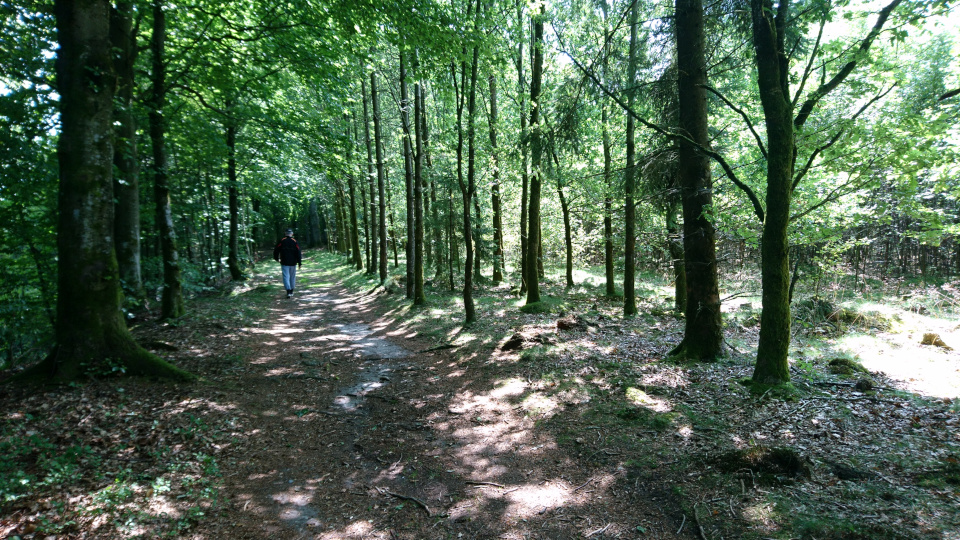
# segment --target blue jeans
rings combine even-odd
[[[283,282],[286,290],[291,291],[295,289],[296,274],[297,266],[293,265],[294,266],[281,265]]]

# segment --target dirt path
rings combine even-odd
[[[462,355],[455,350],[430,350],[436,344],[421,340],[390,313],[381,313],[373,295],[353,295],[337,286],[304,289],[295,299],[276,298],[268,318],[242,333],[243,364],[219,390],[218,401],[237,418],[239,435],[219,460],[227,492],[223,514],[201,522],[193,538],[431,539],[436,538],[696,538],[696,526],[680,509],[654,470],[627,470],[615,459],[604,459],[603,432],[595,431],[596,440],[586,442],[592,453],[573,454],[559,445],[522,403],[527,385],[510,357]],[[305,276],[316,283],[318,276]]]

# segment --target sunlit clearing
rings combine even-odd
[[[899,336],[892,344],[887,340],[882,340],[872,336],[860,334],[847,335],[837,340],[837,349],[858,358],[863,366],[871,371],[882,372],[891,378],[901,381],[907,390],[930,396],[944,398],[960,398],[960,353],[931,345],[921,345],[922,333],[912,333]],[[960,338],[956,332],[939,334],[948,345],[960,348]]]
[[[629,387],[626,392],[627,399],[634,404],[655,412],[663,413],[673,411],[672,404],[667,400],[652,396],[641,390],[633,387]]]
[[[522,380],[514,378],[515,379],[509,379],[499,382],[497,388],[490,392],[490,396],[494,398],[500,398],[511,395],[517,395],[522,393],[527,388],[527,384]]]

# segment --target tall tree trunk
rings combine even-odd
[[[527,121],[526,90],[523,72],[523,37],[526,33],[524,27],[523,9],[520,0],[516,0],[518,44],[517,65],[520,127],[521,181],[520,241],[521,245],[520,265],[521,275],[520,295],[525,295],[527,291],[528,223],[529,162],[528,151],[529,146]]]
[[[399,106],[403,134],[402,149],[404,160],[406,212],[406,235],[407,239],[405,252],[406,264],[406,275],[405,286],[406,296],[409,300],[414,298],[414,244],[413,239],[415,226],[414,221],[413,185],[414,179],[413,162],[411,142],[411,128],[409,114],[411,106],[407,86],[406,57],[402,44],[399,57],[401,98]]]
[[[603,98],[601,105],[601,123],[604,167],[603,171],[604,187],[604,254],[605,276],[605,292],[608,297],[616,296],[614,249],[612,223],[613,205],[612,162],[612,148],[609,129],[609,108],[607,99]],[[602,72],[604,85],[607,85],[610,48],[610,40],[605,38],[603,51]],[[609,32],[608,13],[608,3],[604,0],[601,4],[604,18],[604,33]]]
[[[359,231],[357,215],[356,186],[355,178],[352,172],[348,172],[347,177],[349,189],[349,209],[348,209],[351,226],[351,241],[353,256],[352,261],[358,271],[363,269],[363,263],[360,246]],[[346,138],[349,144],[348,151],[348,171],[350,165],[353,161],[353,152],[354,146],[350,131],[350,125],[355,123],[351,121],[347,126]]]
[[[185,311],[182,292],[181,275],[168,184],[167,157],[165,142],[166,118],[163,112],[166,94],[164,49],[165,39],[165,16],[161,0],[154,0],[153,7],[154,17],[151,42],[152,60],[152,90],[149,115],[150,133],[154,162],[154,195],[156,207],[156,224],[161,247],[163,266],[163,287],[161,307],[161,320],[181,317]]]
[[[626,169],[624,173],[625,195],[625,237],[624,260],[624,316],[631,316],[637,313],[635,293],[635,276],[636,264],[635,260],[636,242],[636,214],[634,196],[637,171],[635,160],[635,121],[632,115],[628,113],[626,131]],[[628,107],[633,110],[635,101],[638,46],[638,8],[635,2],[631,8],[630,23],[630,32],[631,36],[629,49],[628,74],[626,85],[628,100]]]
[[[374,142],[376,154],[377,180],[377,186],[379,205],[379,278],[381,284],[385,284],[388,276],[387,267],[387,238],[386,215],[386,191],[383,156],[381,120],[376,75],[375,70],[371,75],[371,95],[374,125]]]
[[[448,182],[447,189],[447,197],[448,201],[447,210],[447,234],[449,247],[448,248],[448,273],[449,291],[455,292],[454,269],[454,260],[458,259],[459,255],[456,240],[454,220],[453,197],[452,188]]]
[[[319,211],[318,201],[316,197],[312,197],[309,202],[308,213],[309,222],[308,237],[309,241],[307,246],[314,247],[319,247],[322,243],[321,220],[321,214]]]
[[[120,309],[122,299],[117,262],[112,238],[114,226],[112,117],[115,77],[110,56],[110,2],[101,0],[78,1],[56,0],[54,7],[59,43],[56,64],[61,126],[57,154],[59,165],[58,224],[58,292],[56,332],[56,347],[44,361],[18,376],[23,379],[73,380],[91,374],[109,373],[122,366],[127,374],[189,379],[190,375],[172,366],[138,346],[128,331]]]
[[[122,287],[128,297],[143,300],[145,296],[141,275],[140,248],[139,160],[138,155],[136,118],[133,112],[133,93],[135,82],[134,66],[137,55],[137,44],[132,32],[132,3],[128,1],[119,1],[111,12],[111,44],[116,54],[114,64],[117,71],[117,87],[115,116],[116,134],[114,153],[114,164],[117,174],[113,184],[115,206],[114,239]]]
[[[463,231],[466,260],[464,267],[464,279],[463,294],[465,313],[465,324],[470,324],[476,320],[475,306],[472,295],[473,283],[473,263],[474,255],[472,237],[471,214],[471,200],[475,192],[475,156],[476,84],[478,76],[479,52],[479,47],[474,45],[472,57],[470,83],[469,91],[462,84],[462,91],[467,92],[468,108],[467,114],[468,118],[467,134],[468,154],[468,167],[466,184],[463,180],[461,172],[458,178],[463,200]],[[462,162],[462,127],[460,131],[459,158]],[[466,63],[462,64],[462,80],[465,81]],[[477,17],[479,17],[480,0],[477,0]],[[471,20],[471,12],[468,7],[467,20]],[[462,121],[457,123],[462,126]]]
[[[226,120],[226,141],[228,152],[228,187],[229,209],[229,229],[228,266],[232,280],[237,281],[245,279],[239,263],[239,204],[238,183],[236,163],[236,140],[237,130],[232,111],[232,101],[228,100],[226,108],[230,114]]]
[[[572,229],[569,206],[564,190],[560,168],[560,164],[558,156],[556,152],[552,152],[556,168],[555,172],[557,183],[556,185],[561,207],[564,224],[565,258],[565,268],[566,288],[571,288],[574,286],[573,273],[573,257],[572,234]]]
[[[424,155],[423,138],[420,119],[423,107],[423,89],[419,82],[414,85],[415,103],[415,128],[416,141],[414,187],[415,185],[414,202],[414,218],[415,228],[413,240],[414,246],[414,305],[424,305],[426,301],[424,290],[424,225],[423,220],[424,216],[423,177],[423,159]]]
[[[368,263],[366,274],[370,275],[375,274],[379,255],[378,243],[379,229],[375,180],[379,169],[375,166],[370,127],[368,104],[369,97],[366,90],[365,78],[362,78],[363,107],[364,115],[365,141],[367,154],[368,186],[370,210],[369,224],[371,257]]]
[[[498,112],[497,104],[496,78],[492,73],[489,77],[490,101],[489,134],[491,146],[492,168],[491,197],[491,203],[493,214],[494,244],[493,271],[492,280],[495,285],[503,281],[504,265],[503,240],[503,231],[500,186],[500,168],[497,137],[497,116]]]
[[[531,144],[532,171],[530,176],[528,218],[527,267],[527,293],[526,304],[532,304],[540,301],[539,276],[540,240],[541,236],[540,217],[540,206],[542,179],[542,158],[543,150],[540,120],[540,100],[543,66],[543,27],[544,7],[541,3],[538,11],[532,15],[534,33],[532,42],[533,58],[530,97],[530,120],[529,124]]]
[[[709,157],[684,140],[679,141],[679,178],[683,211],[684,249],[687,295],[684,339],[673,352],[691,360],[712,360],[722,353],[722,329],[717,264],[715,250],[715,231],[710,215],[712,207],[712,182]],[[704,149],[709,146],[706,88],[707,80],[702,0],[676,0],[679,129]]]

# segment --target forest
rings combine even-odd
[[[949,0],[674,0],[349,0],[185,0],[0,1],[0,261],[0,454],[0,538],[290,537],[333,538],[957,538],[960,522],[960,232],[960,23]],[[305,257],[295,297],[285,299],[271,249],[290,227]]]

